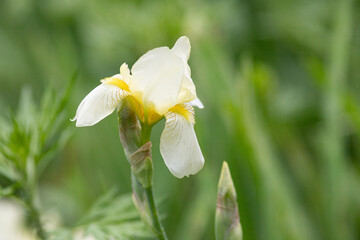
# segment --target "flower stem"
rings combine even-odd
[[[135,112],[125,104],[122,108],[118,109],[118,113],[120,140],[124,148],[126,156],[131,165],[132,171],[132,179],[133,197],[135,205],[138,209],[143,220],[145,222],[151,225],[159,240],[167,240],[166,234],[159,218],[157,208],[155,203],[152,185],[153,175],[153,168],[151,156],[151,146],[150,137],[152,128],[154,124],[150,124],[147,122],[141,122],[139,121]]]
[[[150,137],[152,128],[153,127],[146,124],[141,124],[141,145],[143,145],[148,142],[150,141]]]
[[[166,234],[162,225],[159,219],[158,213],[154,199],[153,190],[151,185],[150,187],[146,188],[144,188],[146,197],[148,203],[152,221],[153,225],[157,232],[157,236],[159,240],[165,240],[167,239]]]
[[[157,232],[157,236],[159,240],[167,240],[167,237],[159,218],[157,208],[155,203],[153,189],[151,185],[150,187],[144,188],[144,191],[149,208],[150,213],[153,226]],[[150,137],[152,128],[153,127],[146,124],[141,124],[141,145],[142,145],[150,141]]]

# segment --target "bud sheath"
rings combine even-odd
[[[240,219],[238,211],[238,207],[236,197],[236,193],[234,185],[231,176],[227,162],[223,162],[223,164],[218,186],[218,193],[216,213],[215,220],[215,234],[217,240],[238,240],[242,239],[242,231],[240,223]]]
[[[118,112],[119,130],[120,140],[124,148],[127,159],[130,160],[130,156],[140,147],[140,143],[141,137],[140,139],[141,128],[140,123],[135,112],[130,108],[127,100],[124,101],[120,107],[119,105]]]

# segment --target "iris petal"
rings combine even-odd
[[[191,106],[194,106],[200,108],[198,109],[203,109],[204,107],[203,103],[201,102],[199,98],[197,98],[187,103],[188,104]]]
[[[176,104],[177,97],[181,86],[184,74],[184,65],[182,59],[173,53],[166,47],[162,47],[151,50],[141,57],[134,65],[132,69],[132,75],[133,77],[129,87],[132,94],[138,101],[142,103],[145,109],[154,109],[158,114],[162,115],[167,112],[168,109]]]
[[[196,97],[196,89],[194,84],[191,78],[191,70],[187,62],[190,56],[191,47],[189,39],[185,36],[182,36],[177,40],[175,44],[171,50],[183,60],[183,63],[185,68],[185,72],[182,83],[177,100],[178,104],[191,101],[195,99]]]
[[[174,112],[170,111],[165,115],[166,119],[165,127],[162,133],[160,143],[160,150],[165,162],[165,163],[173,175],[179,178],[195,174],[204,166],[204,160],[194,129],[194,125],[192,107],[188,106],[185,110],[189,111],[185,114],[180,111]],[[190,118],[188,114],[192,115]]]
[[[187,36],[182,36],[177,40],[172,49],[173,52],[174,50],[174,53],[181,57],[186,63],[190,56],[191,47],[190,42],[190,41]]]
[[[72,121],[76,121],[76,126],[78,127],[91,126],[97,123],[107,116],[111,114],[115,109],[121,100],[130,94],[126,91],[125,91],[114,85],[106,84],[101,84],[94,89],[83,99],[78,108],[76,112],[76,115]]]

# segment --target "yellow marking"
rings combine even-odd
[[[136,114],[141,122],[144,122],[145,121],[144,117],[144,113],[142,105],[132,96],[128,96],[130,97],[127,97],[128,101],[130,105],[130,106]]]
[[[186,120],[190,122],[194,122],[194,111],[193,107],[189,106],[190,105],[181,104],[177,104],[168,111],[179,114],[183,116]]]
[[[151,110],[149,110],[146,114],[142,105],[142,104],[138,103],[140,102],[136,100],[134,96],[128,96],[127,99],[128,103],[133,111],[135,112],[141,122],[146,123],[150,125],[152,125],[156,123],[162,119],[164,117]],[[144,115],[147,114],[147,116]]]
[[[106,78],[100,81],[105,84],[109,84],[114,85],[125,91],[130,92],[129,87],[124,81],[115,76],[107,78]]]
[[[156,111],[151,110],[148,112],[148,116],[147,121],[150,125],[152,125],[159,121],[164,117],[160,115],[155,112]]]
[[[130,106],[136,114],[141,122],[145,122],[150,125],[154,124],[163,118],[163,116],[159,115],[159,114],[152,110],[148,110],[147,115],[145,117],[143,105],[139,101],[138,102],[134,96],[131,95],[127,97],[126,98]],[[125,91],[129,92],[130,93],[129,87],[126,83],[125,81],[121,80],[122,76],[118,74],[114,76],[106,78],[100,81],[104,84],[107,84],[114,85]]]

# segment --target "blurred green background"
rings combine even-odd
[[[214,239],[214,216],[216,204],[216,191],[222,160],[228,161],[238,195],[239,210],[245,239],[360,239],[360,56],[359,1],[343,0],[213,0],[137,1],[93,0],[1,0],[0,8],[0,108],[3,113],[16,108],[21,90],[25,86],[31,86],[35,99],[39,99],[48,85],[60,91],[64,90],[75,71],[79,71],[78,79],[71,96],[68,118],[72,118],[80,101],[105,77],[118,73],[121,64],[126,61],[130,66],[145,52],[160,45],[172,47],[178,37],[186,34],[191,40],[192,50],[189,62],[199,98],[204,102],[205,109],[196,111],[196,131],[206,161],[203,170],[196,175],[179,180],[168,171],[159,153],[159,140],[164,122],[158,124],[152,134],[156,197],[162,201],[160,208],[164,218],[163,222],[170,239]],[[64,225],[70,224],[87,209],[98,196],[117,185],[123,193],[131,192],[130,167],[124,156],[118,135],[116,113],[92,127],[78,128],[69,121],[74,135],[40,180],[42,201],[45,207],[55,207],[59,211]]]

